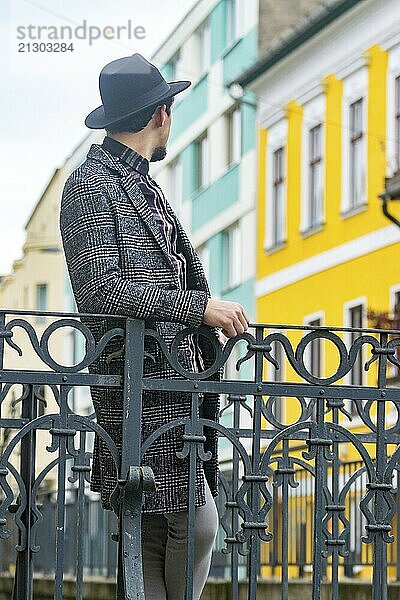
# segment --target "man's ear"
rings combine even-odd
[[[155,121],[157,127],[162,127],[164,124],[166,117],[166,105],[164,104],[159,106],[158,106],[153,114]]]

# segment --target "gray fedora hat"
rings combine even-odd
[[[99,84],[100,93],[103,104],[89,113],[85,120],[85,125],[92,129],[102,129],[136,113],[156,103],[160,103],[182,91],[191,85],[191,81],[185,80],[167,82],[156,66],[149,62],[140,53],[135,53],[131,56],[120,58],[109,63],[100,71]]]

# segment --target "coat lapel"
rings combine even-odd
[[[171,267],[175,280],[179,286],[179,281],[175,265],[168,251],[165,239],[160,230],[155,220],[152,212],[144,195],[138,186],[137,181],[139,174],[137,171],[128,169],[119,159],[103,149],[101,145],[93,143],[88,152],[88,158],[100,161],[109,168],[119,173],[121,177],[121,184],[132,204],[140,214],[147,227],[158,243]],[[188,265],[191,270],[191,275],[195,277],[197,282],[198,288],[206,290],[210,296],[210,291],[207,280],[204,273],[204,268],[187,235],[180,221],[167,200],[164,195],[166,206],[176,225],[178,233],[178,239],[181,243],[183,251],[188,260]]]

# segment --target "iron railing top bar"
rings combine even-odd
[[[324,331],[353,332],[377,334],[382,333],[400,335],[400,329],[359,328],[355,328],[334,326],[322,326],[300,325],[287,324],[265,323],[255,323],[249,322],[249,328],[259,328],[279,330],[295,330]],[[65,312],[56,311],[20,310],[6,309],[0,309],[0,314],[9,315],[44,316],[52,317],[56,316],[61,317],[80,317],[80,316],[121,319],[135,319],[131,315],[102,313]],[[152,317],[137,320],[144,320],[148,322],[160,320]]]
[[[43,316],[75,317],[85,316],[92,317],[102,317],[113,318],[117,319],[124,318],[133,318],[128,315],[113,314],[105,313],[89,313],[73,312],[49,311],[27,310],[0,309],[0,314],[11,315]],[[150,318],[145,320],[151,320]]]
[[[395,330],[391,329],[365,328],[352,328],[348,327],[328,326],[295,325],[289,324],[283,324],[259,323],[250,323],[248,327],[262,327],[266,329],[280,329],[284,330],[288,329],[295,330],[323,330],[333,332],[331,331],[348,332],[373,333],[377,334],[378,333],[395,334],[400,335],[400,329]]]

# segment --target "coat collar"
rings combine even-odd
[[[140,177],[140,173],[127,165],[118,157],[105,150],[100,144],[92,144],[87,155],[89,159],[96,160],[100,162],[105,166],[120,175],[121,179],[121,184],[131,202],[138,212],[163,251],[174,275],[177,284],[179,287],[179,280],[175,266],[170,256],[164,237],[161,233],[146,199],[137,182]],[[196,274],[202,273],[203,269],[200,260],[195,252],[191,243],[183,227],[166,198],[166,203],[167,209],[174,221],[178,231],[178,236],[182,244],[184,252],[193,265],[193,261],[197,267],[195,270]],[[208,283],[205,277],[200,275],[197,277],[200,288],[209,290]]]

